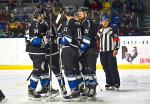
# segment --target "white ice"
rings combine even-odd
[[[8,104],[86,104],[84,103],[89,104],[150,104],[150,70],[119,70],[121,80],[121,84],[120,91],[106,91],[104,87],[105,85],[105,75],[103,71],[104,70],[98,71],[97,72],[97,77],[99,85],[98,84],[97,91],[97,99],[99,100],[94,101],[90,101],[70,102],[64,102],[62,98],[61,94],[53,100],[48,102],[45,101],[47,100],[37,101],[30,101],[28,100],[27,91],[27,86],[26,79],[30,73],[31,71],[23,70],[25,71],[13,70],[0,70],[0,88],[4,93],[6,97],[9,100],[5,103]],[[59,88],[55,76],[53,79],[53,88]],[[41,86],[38,86],[38,90],[40,87]],[[102,89],[103,91],[100,90]]]

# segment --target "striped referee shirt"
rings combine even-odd
[[[105,28],[101,28],[97,33],[98,37],[99,35],[100,41],[100,52],[112,51],[113,50],[118,50],[120,46],[120,40],[117,34],[114,34],[112,28],[111,27],[107,27]]]

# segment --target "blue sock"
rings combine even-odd
[[[30,86],[34,91],[36,89],[38,82],[34,81],[35,80],[30,79]]]
[[[77,80],[72,80],[74,81],[68,81],[69,86],[71,90],[77,89],[78,87]]]
[[[39,80],[41,81],[41,86],[44,87],[48,87],[50,84],[50,80],[48,79],[43,79]]]

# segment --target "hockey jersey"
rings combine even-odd
[[[70,47],[70,45],[74,46],[78,46],[77,38],[78,40],[77,31],[77,27],[76,22],[78,22],[74,19],[72,19],[68,22],[69,21],[64,21],[62,25],[61,32],[62,37],[66,37],[70,38],[68,39],[72,41],[68,42],[70,43],[65,45],[69,45]]]
[[[43,36],[45,36],[48,28],[48,24],[44,21],[40,22],[38,20],[34,19],[29,23],[27,30],[26,31],[25,42],[26,40],[26,52],[37,54],[35,53],[43,53],[44,55],[45,51],[45,48],[42,48],[41,45],[43,44],[35,45],[35,46],[31,44],[31,39],[32,41],[35,37],[39,37],[37,38],[41,39],[41,42],[43,40]]]
[[[94,24],[92,20],[88,18],[86,18],[82,21],[81,26],[82,39],[83,43],[85,39],[86,42],[86,40],[89,41],[90,48],[91,47],[96,47],[96,29]]]

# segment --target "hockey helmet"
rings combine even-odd
[[[108,15],[104,15],[100,18],[100,22],[107,21],[109,22],[110,21],[110,17]]]
[[[78,12],[82,12],[89,13],[89,8],[84,6],[82,7],[80,7],[78,11]]]
[[[75,9],[71,6],[66,6],[65,9],[65,14],[68,16],[74,16],[75,14]]]
[[[43,15],[43,11],[40,9],[36,9],[33,14],[34,18],[38,18],[38,16],[42,16]]]
[[[100,25],[104,27],[108,27],[109,26],[110,18],[108,15],[103,15],[100,19]]]

